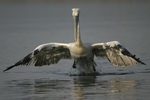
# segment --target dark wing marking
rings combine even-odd
[[[102,58],[106,58],[113,64],[119,66],[129,66],[135,64],[142,64],[147,65],[141,61],[140,60],[140,59],[135,57],[135,55],[133,55],[125,48],[118,42],[116,41],[111,41],[113,42],[101,43],[97,44],[93,44],[93,53],[97,56],[95,57]]]
[[[16,66],[22,65],[26,65],[27,66],[31,64],[35,65],[36,66],[40,66],[53,64],[58,63],[60,59],[64,58],[65,59],[71,59],[70,51],[69,50],[66,46],[62,45],[63,46],[53,43],[55,44],[51,43],[49,43],[51,44],[41,45],[35,49],[32,53],[29,54],[25,57],[13,65],[4,70],[4,72]]]

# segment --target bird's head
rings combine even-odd
[[[79,15],[79,8],[73,8],[72,11],[72,16],[74,17],[78,17]]]

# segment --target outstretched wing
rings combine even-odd
[[[106,58],[113,64],[119,66],[129,66],[135,64],[142,64],[147,65],[141,61],[140,60],[140,59],[135,57],[135,55],[133,55],[125,48],[117,41],[111,41],[113,42],[101,43],[97,43],[92,45],[93,49],[93,53],[97,56],[95,57],[102,58]]]
[[[6,71],[16,66],[23,65],[28,65],[32,64],[36,66],[48,65],[58,63],[59,60],[63,58],[66,59],[70,59],[71,57],[70,52],[68,47],[70,46],[68,44],[58,43],[46,43],[48,44],[43,44],[34,49],[32,52],[22,59],[13,65],[4,70],[5,71]]]

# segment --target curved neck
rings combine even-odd
[[[79,21],[79,16],[75,16],[73,17],[74,19],[74,35],[75,41],[82,44],[82,42],[80,36]]]

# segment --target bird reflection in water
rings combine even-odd
[[[77,98],[77,100],[81,100],[85,98],[86,92],[89,92],[85,90],[88,90],[90,87],[92,91],[90,92],[93,92],[92,87],[94,86],[96,78],[96,76],[74,76],[74,86],[76,91],[74,92],[74,96],[78,97]]]
[[[77,76],[79,77],[75,77],[75,79],[74,83],[76,92],[74,92],[74,97],[75,95],[78,99],[76,100],[83,100],[85,98],[93,99],[96,98],[115,98],[113,99],[118,98],[128,98],[128,96],[133,96],[133,98],[135,94],[134,91],[131,90],[137,85],[135,81],[133,80],[116,79],[113,79],[105,81],[105,80],[98,82],[96,77],[92,76],[80,76],[82,77]],[[119,96],[118,94],[119,92]]]
[[[90,99],[99,98],[114,98],[112,99],[121,98],[127,98],[130,96],[135,97],[135,94],[133,90],[136,85],[137,87],[137,84],[135,80],[131,78],[130,80],[128,77],[124,77],[112,79],[107,79],[108,80],[101,79],[104,77],[102,76],[70,76],[74,79],[72,80],[57,80],[47,79],[43,79],[27,80],[29,79],[21,80],[13,80],[8,83],[11,85],[10,89],[11,91],[14,90],[13,93],[16,91],[21,95],[23,94],[27,96],[25,96],[20,97],[28,100],[31,99],[42,99],[42,100],[50,98],[53,99],[62,99],[62,98],[66,100],[82,100],[86,98]],[[110,76],[106,77],[108,78]],[[134,98],[135,100],[137,99],[135,98]]]
[[[138,85],[137,84],[136,81],[132,80],[126,80],[114,79],[107,82],[110,84],[109,87],[110,92],[111,90],[110,94],[110,98],[117,98],[115,97],[122,99],[120,98],[128,99],[132,97],[135,99],[133,100],[137,100],[137,99],[133,90],[134,87]],[[119,92],[120,95],[118,95]]]

